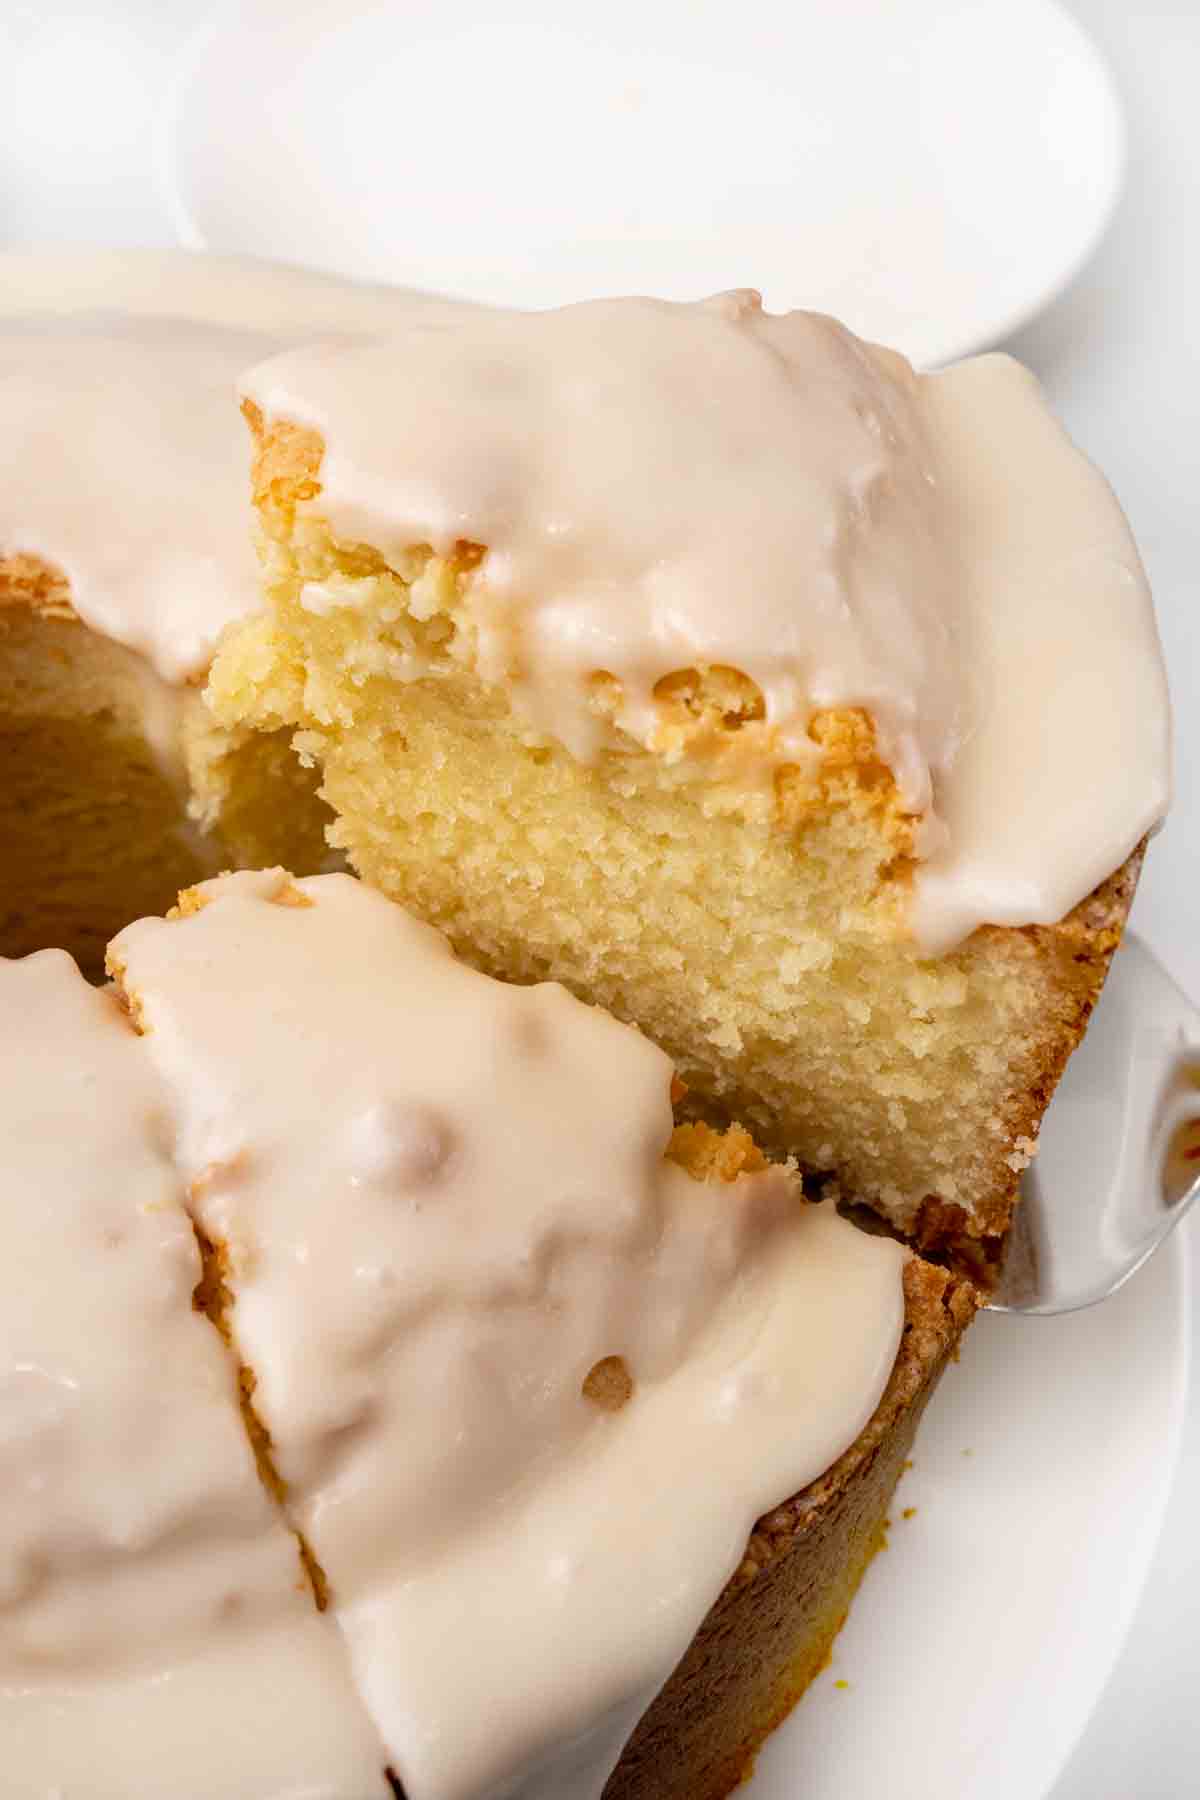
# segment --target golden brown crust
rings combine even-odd
[[[251,469],[253,503],[263,512],[266,521],[278,520],[282,526],[289,526],[297,504],[314,496],[320,491],[319,471],[324,449],[320,435],[313,430],[282,421],[265,428],[261,413],[253,402],[242,401],[242,412],[251,430],[254,446]]]
[[[39,558],[22,553],[0,554],[0,607],[24,605],[45,616],[75,620],[77,615],[71,603],[69,583],[61,571]]]
[[[210,896],[197,886],[180,891],[176,905],[168,910],[165,916],[170,920],[183,919],[193,916],[203,910],[210,903]],[[110,951],[106,961],[109,974],[114,979],[120,979]]]
[[[885,1517],[925,1405],[980,1301],[971,1285],[914,1259],[905,1272],[906,1324],[901,1347],[887,1390],[866,1430],[825,1475],[758,1523],[738,1571],[710,1612],[676,1672],[640,1723],[605,1791],[605,1800],[720,1800],[748,1776],[761,1743],[823,1667],[859,1581],[883,1538]]]
[[[666,1154],[697,1180],[733,1182],[742,1174],[755,1172],[767,1166],[767,1160],[748,1132],[733,1124],[720,1133],[702,1121],[688,1121],[675,1126]]]
[[[286,1504],[288,1488],[277,1468],[272,1438],[253,1401],[258,1382],[255,1373],[237,1358],[230,1322],[234,1296],[229,1285],[229,1259],[226,1245],[212,1242],[193,1220],[193,1229],[201,1261],[201,1277],[192,1294],[193,1308],[208,1318],[237,1362],[239,1408],[245,1433],[251,1447],[259,1481],[278,1508]],[[302,1532],[288,1525],[296,1542],[300,1565],[318,1611],[327,1611],[331,1595],[324,1571]]]
[[[891,846],[891,861],[882,868],[882,879],[910,881],[917,820],[903,809],[893,775],[878,755],[874,723],[864,711],[855,707],[817,712],[809,725],[809,735],[822,751],[821,758],[808,766],[784,765],[778,769],[775,779],[779,827],[794,834],[818,812],[823,814],[842,809],[869,822]]]
[[[1018,1192],[1022,1166],[1013,1167],[1006,1143],[1027,1143],[1031,1158],[1044,1112],[1072,1053],[1081,1040],[1118,948],[1135,894],[1148,840],[1144,838],[1122,865],[1058,924],[1009,930],[984,925],[969,942],[1023,942],[1030,958],[1053,972],[1062,1001],[1060,1014],[1040,1047],[1035,1069],[1002,1118],[1004,1130],[995,1152],[993,1189],[976,1200],[973,1213],[931,1194],[922,1202],[911,1239],[924,1254],[953,1256],[977,1278],[986,1282],[994,1271]]]
[[[209,905],[213,897],[201,887],[196,886],[180,891],[177,902],[166,914],[167,920],[179,920],[188,918],[200,912]],[[313,907],[315,903],[310,896],[296,885],[295,877],[286,873],[283,882],[276,892],[267,897],[268,903],[290,908],[305,909]],[[114,973],[111,955],[108,960],[110,974]],[[228,875],[234,871],[222,870],[221,875]]]

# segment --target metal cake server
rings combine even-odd
[[[1096,1304],[1120,1287],[1156,1250],[1200,1195],[1200,1015],[1141,942],[1127,935],[1117,953],[1092,1024],[1067,1069],[1044,1120],[1036,1160],[1025,1176],[999,1280],[989,1302],[991,1310],[1050,1315]]]

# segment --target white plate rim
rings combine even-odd
[[[963,1793],[967,1800],[1049,1800],[1103,1699],[1136,1619],[1162,1533],[1179,1466],[1194,1367],[1195,1297],[1185,1233],[1199,1228],[1193,1219],[1177,1230],[1127,1288],[1125,1306],[1145,1314],[1155,1286],[1166,1292],[1165,1330],[1158,1330],[1158,1347],[1167,1353],[1159,1371],[1159,1414],[1154,1435],[1156,1455],[1141,1471],[1150,1484],[1115,1584],[1102,1644],[1088,1647],[1086,1680],[1076,1680],[1068,1695],[1056,1691],[1047,1734],[1018,1733],[1010,1759],[973,1771]],[[870,1682],[868,1632],[887,1613],[890,1591],[901,1590],[914,1573],[904,1538],[903,1510],[917,1494],[918,1478],[932,1439],[947,1424],[936,1395],[916,1440],[914,1474],[905,1478],[894,1501],[890,1553],[875,1561],[835,1648],[831,1666],[821,1675],[802,1704],[766,1744],[758,1773],[746,1789],[751,1800],[783,1800],[799,1792],[826,1800],[827,1789],[805,1764],[808,1737],[827,1739],[833,1730],[871,1732],[872,1715],[856,1708],[856,1690]],[[907,1762],[887,1800],[934,1792],[958,1799],[959,1789],[945,1787],[947,1770],[937,1766],[929,1789],[905,1783],[912,1770]],[[1004,1329],[1037,1335],[1050,1319],[1005,1319]],[[970,1387],[971,1335],[967,1335],[961,1372],[951,1370],[947,1379]],[[859,1790],[838,1782],[836,1771],[831,1800],[859,1800]],[[1107,1308],[1121,1309],[1120,1295],[1086,1315],[1100,1322]],[[835,1683],[849,1675],[850,1694],[839,1694]]]

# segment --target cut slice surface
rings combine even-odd
[[[1126,522],[1102,478],[1065,436],[1031,377],[1006,357],[984,357],[928,378],[823,317],[767,314],[748,290],[686,305],[627,298],[527,314],[447,304],[372,344],[311,346],[271,359],[244,377],[270,614],[232,630],[214,665],[207,696],[223,725],[292,731],[338,817],[333,835],[360,874],[446,931],[463,957],[508,980],[554,979],[638,1025],[669,1051],[703,1117],[746,1122],[762,1143],[838,1180],[915,1240],[985,1260],[1003,1232],[1050,1093],[1095,1001],[1127,911],[1146,834],[1163,814],[1170,788],[1169,706],[1149,590]]]
[[[261,485],[271,612],[229,636],[217,658],[207,696],[221,718],[286,729],[322,772],[322,793],[337,815],[329,836],[366,880],[441,928],[464,958],[506,981],[560,980],[579,996],[639,1025],[668,1051],[704,1117],[745,1122],[764,1146],[839,1178],[847,1195],[870,1202],[925,1247],[956,1246],[973,1259],[1003,1233],[1050,1094],[1098,996],[1136,887],[1140,851],[1058,926],[979,930],[957,951],[926,957],[900,930],[911,877],[912,830],[861,714],[829,714],[814,724],[826,751],[817,774],[785,770],[766,789],[709,779],[688,763],[628,746],[587,763],[531,732],[503,695],[454,653],[465,570],[420,556],[401,573],[366,548],[340,545],[296,504],[312,487],[313,439],[281,431],[264,439]],[[736,683],[714,725],[707,690],[698,691],[696,730],[741,735]],[[318,586],[340,598],[319,609],[305,596]]]

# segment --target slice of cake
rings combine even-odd
[[[235,1365],[193,1300],[202,1266],[172,1159],[165,1100],[143,1048],[113,996],[90,989],[66,955],[47,951],[21,963],[0,963],[0,1208],[4,1249],[0,1333],[0,1784],[8,1800],[297,1800],[387,1800],[382,1747],[352,1688],[340,1636],[317,1610],[293,1539],[260,1485],[239,1409]]]
[[[519,982],[553,978],[639,1025],[671,1054],[702,1116],[745,1121],[763,1145],[837,1178],[921,1242],[984,1255],[1003,1231],[1049,1095],[1096,999],[1129,909],[1145,837],[1163,813],[1168,789],[1168,704],[1150,600],[1135,548],[1110,490],[1059,429],[1029,375],[1001,356],[918,379],[904,361],[813,315],[767,316],[752,293],[687,306],[628,299],[529,315],[443,307],[376,345],[314,347],[272,360],[245,379],[270,612],[226,634],[207,695],[226,729],[293,730],[338,818],[332,836],[364,877],[438,925],[476,966]]]
[[[873,1550],[921,1408],[976,1302],[969,1287],[803,1197],[795,1171],[767,1164],[745,1132],[671,1123],[671,1063],[651,1042],[553,985],[508,987],[457,963],[443,938],[346,875],[299,880],[278,871],[227,876],[183,896],[177,917],[132,925],[111,946],[110,965],[171,1101],[179,1165],[213,1262],[224,1324],[246,1369],[290,1519],[311,1549],[322,1591],[407,1800],[558,1800],[641,1795],[716,1800],[743,1779],[758,1745],[820,1667]]]

